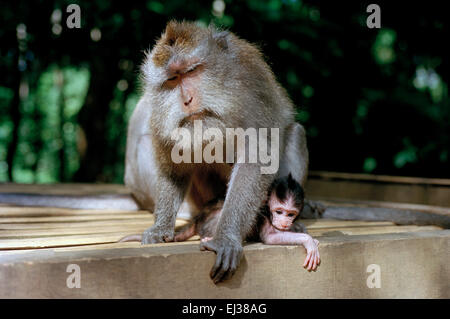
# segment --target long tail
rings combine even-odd
[[[0,203],[13,204],[23,206],[35,206],[54,207],[78,209],[98,209],[137,210],[139,209],[138,205],[131,195],[123,195],[119,194],[115,195],[53,195],[19,193],[0,193]]]
[[[446,229],[450,229],[450,208],[422,205],[418,205],[364,201],[355,201],[347,202],[342,200],[328,201],[313,201],[309,200],[305,202],[304,212],[302,212],[302,218],[324,218],[346,220],[381,221],[390,221],[400,225],[434,225],[442,227]]]
[[[120,239],[118,242],[142,242],[142,234],[134,234],[132,235],[128,235]]]

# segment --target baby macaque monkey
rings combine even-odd
[[[274,245],[303,245],[307,251],[307,255],[303,266],[308,270],[315,270],[320,262],[320,256],[318,248],[319,242],[306,233],[306,229],[298,220],[303,207],[304,197],[303,187],[290,176],[276,179],[271,185],[268,192],[268,199],[266,203],[262,208],[253,231],[245,238],[249,241],[261,241],[265,244]],[[210,241],[213,237],[222,211],[223,201],[221,200],[215,203],[208,205],[203,212],[194,217],[192,221],[175,234],[174,241],[184,241],[198,234],[203,242]],[[129,241],[141,241],[141,235],[132,235],[123,238],[120,242]]]
[[[306,232],[306,228],[299,221],[299,217],[303,208],[304,200],[304,193],[302,188],[299,183],[294,180],[290,173],[288,176],[277,179],[270,185],[267,204],[262,209],[262,213],[258,219],[257,228],[257,235],[263,243],[273,245],[303,245],[307,251],[307,255],[303,266],[308,270],[315,270],[320,263],[319,245],[319,241],[313,238]]]

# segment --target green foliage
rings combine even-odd
[[[417,162],[418,158],[417,157],[417,149],[411,142],[408,138],[405,138],[403,142],[404,146],[405,147],[394,156],[394,164],[397,168],[401,168],[407,164]]]
[[[70,179],[79,167],[79,156],[77,148],[77,126],[76,117],[84,102],[89,83],[89,70],[85,68],[77,68],[73,66],[68,66],[61,69],[57,65],[52,65],[42,72],[37,82],[35,90],[31,92],[29,97],[22,105],[22,116],[19,126],[19,140],[13,168],[13,177],[15,182],[26,183],[36,182],[40,183],[55,182],[66,179]],[[65,159],[63,168],[61,168],[61,156]]]
[[[396,31],[389,29],[380,29],[373,45],[373,52],[376,62],[382,65],[385,64],[389,64],[395,61],[396,56],[395,55],[394,44],[396,37]]]
[[[377,163],[376,159],[372,157],[369,157],[365,159],[363,165],[363,171],[366,173],[370,173],[374,171],[377,165]]]

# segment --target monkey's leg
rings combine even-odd
[[[142,242],[144,244],[152,243],[169,242],[174,240],[174,231],[175,227],[176,215],[183,201],[185,186],[185,181],[175,181],[164,174],[160,174],[157,182],[158,186],[157,199],[155,213],[155,224],[151,227],[144,231]]]
[[[195,230],[196,226],[195,223],[190,223],[181,229],[180,231],[175,234],[174,241],[177,242],[185,241],[195,235]]]
[[[212,240],[201,242],[201,249],[214,251],[217,255],[215,263],[211,270],[210,276],[216,284],[217,283],[233,275],[239,264],[241,259],[243,250],[242,245],[243,240],[250,232],[255,222],[257,213],[265,198],[266,192],[273,178],[272,175],[261,174],[259,165],[255,164],[236,164],[233,168],[227,193],[222,212],[219,219],[215,235]]]

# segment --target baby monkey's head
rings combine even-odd
[[[303,189],[299,183],[293,179],[291,173],[286,177],[277,178],[271,185],[269,189],[268,206],[269,209],[271,222],[274,227],[280,230],[289,230],[295,220],[303,209],[304,197],[304,193]]]

